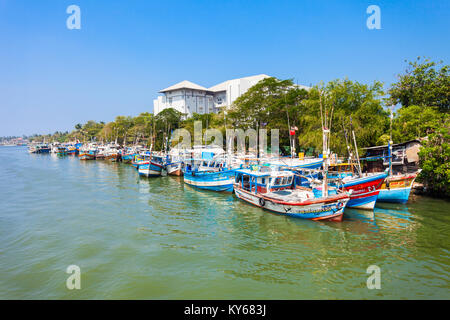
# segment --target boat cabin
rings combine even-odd
[[[238,184],[240,188],[247,191],[255,193],[265,193],[287,189],[292,189],[295,185],[295,174],[290,171],[274,171],[269,167],[262,167],[258,171],[250,169],[244,169],[236,170],[235,175],[235,184]]]
[[[186,161],[185,159],[186,167],[186,171],[214,172],[223,171],[226,167],[226,165],[222,160],[216,159],[207,160],[203,159],[187,159]]]

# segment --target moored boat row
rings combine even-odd
[[[298,159],[282,157],[249,157],[226,153],[222,149],[202,146],[187,150],[179,150],[167,152],[156,152],[137,146],[122,148],[117,145],[100,145],[91,143],[84,145],[60,145],[53,149],[59,156],[78,153],[79,160],[100,160],[121,161],[132,165],[141,177],[159,177],[164,174],[183,177],[183,182],[190,186],[200,189],[221,192],[233,192],[238,199],[271,212],[295,218],[314,220],[342,221],[345,208],[352,208],[373,210],[378,201],[407,203],[412,185],[417,174],[389,176],[388,171],[376,173],[362,173],[357,170],[341,170],[335,171],[337,166],[330,165],[329,156],[325,153],[321,158],[308,158]],[[41,144],[30,147],[30,150],[52,150],[53,148]]]

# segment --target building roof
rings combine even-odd
[[[208,89],[204,87],[189,81],[185,80],[159,91],[160,93],[182,89],[192,89],[204,91],[208,91]]]
[[[260,74],[258,75],[250,76],[242,78],[238,78],[225,81],[209,88],[208,90],[211,91],[215,92],[226,91],[227,87],[227,85],[230,81],[237,80],[255,80],[259,78],[263,79],[266,78],[271,77],[265,74]]]
[[[392,147],[394,147],[406,145],[410,143],[417,142],[417,143],[421,143],[421,141],[417,139],[413,139],[413,140],[406,141],[401,143],[393,144],[392,143]],[[364,150],[369,150],[384,149],[388,148],[388,145],[384,145],[380,146],[377,146],[362,148]]]

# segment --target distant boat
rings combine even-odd
[[[31,145],[29,148],[29,153],[41,154],[44,153],[49,153],[51,149],[47,144],[37,144],[35,145]]]
[[[118,161],[120,158],[120,154],[118,149],[118,145],[112,144],[114,145],[108,145],[105,150],[105,159],[114,162]]]
[[[80,160],[95,160],[98,152],[98,149],[96,144],[90,144],[87,146],[83,146],[80,150],[78,155]]]
[[[68,152],[67,148],[63,146],[59,146],[59,148],[58,146],[56,152],[58,156],[64,156],[68,154]]]
[[[121,158],[123,163],[130,163],[133,161],[134,157],[136,154],[136,150],[133,148],[124,148],[121,152]]]
[[[79,150],[74,146],[71,145],[67,146],[67,154],[70,155],[75,155],[79,153]]]
[[[166,166],[167,173],[168,175],[181,176],[183,175],[182,168],[183,163],[182,162],[181,160],[177,160],[179,161],[171,162],[167,163]]]

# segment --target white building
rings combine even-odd
[[[185,114],[189,117],[194,113],[202,114],[211,113],[217,113],[222,108],[230,106],[236,99],[247,91],[251,87],[256,84],[261,80],[270,76],[261,74],[253,76],[225,81],[209,88],[206,88],[186,80],[178,83],[160,91],[163,95],[154,100],[154,113],[155,115],[167,108],[173,108]]]

